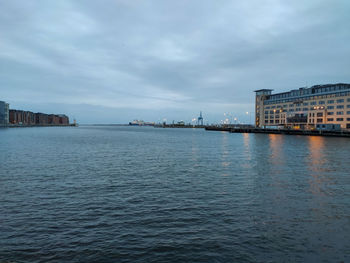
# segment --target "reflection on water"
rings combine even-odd
[[[284,165],[285,163],[285,158],[283,148],[284,144],[284,140],[285,136],[278,135],[274,134],[269,134],[268,136],[269,140],[269,144],[271,151],[270,158],[270,162],[275,165]]]
[[[320,136],[309,136],[308,139],[308,146],[309,151],[308,164],[308,168],[311,172],[310,173],[311,177],[309,181],[310,185],[310,190],[313,194],[322,195],[327,194],[326,189],[324,187],[324,183],[329,181],[329,178],[326,173],[329,168],[328,161],[326,157],[325,152],[325,138]]]
[[[222,133],[221,151],[221,158],[222,162],[221,163],[222,167],[229,167],[231,163],[230,161],[229,150],[229,136],[230,134],[226,132]],[[225,172],[223,175],[226,176],[228,175],[226,171]]]
[[[325,158],[324,149],[325,145],[325,138],[320,136],[309,136],[308,139],[310,157],[309,155],[310,164],[309,166],[310,170],[316,173],[322,171],[323,168],[326,161]]]
[[[197,141],[193,138],[191,146],[191,159],[193,163],[193,167],[195,167],[199,166],[198,160],[199,158],[198,152],[199,148],[198,149]],[[193,137],[197,135],[194,135],[196,134],[192,135]]]
[[[247,160],[251,160],[252,156],[251,154],[250,139],[250,134],[248,133],[243,133],[242,136],[243,136],[244,150],[245,158],[246,156]]]
[[[250,167],[252,167],[252,159],[253,149],[252,149],[250,140],[251,140],[253,135],[248,133],[244,133],[240,135],[243,137],[243,149],[241,153],[243,158],[243,160],[241,160],[241,167],[246,169]]]

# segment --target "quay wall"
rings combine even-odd
[[[0,124],[0,128],[22,128],[39,127],[76,127],[79,125],[75,124]]]
[[[349,137],[350,139],[350,131],[341,130],[339,131],[316,130],[304,130],[282,129],[273,129],[251,128],[237,128],[217,127],[209,126],[205,128],[208,131],[223,131],[233,133],[249,133],[270,134],[295,135],[310,136],[318,136],[339,137]]]

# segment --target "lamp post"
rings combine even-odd
[[[253,112],[246,112],[247,116],[249,113],[250,119],[249,120],[249,124],[251,124],[251,113]]]

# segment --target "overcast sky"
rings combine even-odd
[[[14,108],[51,113],[65,113],[81,123],[125,123],[133,119],[142,119],[146,121],[173,120],[189,121],[202,110],[206,122],[220,122],[224,117],[224,113],[229,113],[243,122],[251,118],[245,113],[254,111],[254,89],[270,88],[278,92],[318,84],[345,82],[350,84],[350,1],[324,0],[291,1],[279,0],[226,1],[222,0],[63,0],[56,1],[38,0],[0,0],[0,99],[10,102],[10,108]]]

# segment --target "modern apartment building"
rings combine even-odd
[[[310,129],[315,128],[317,124],[338,124],[343,128],[350,129],[350,84],[337,83],[337,84],[316,85],[309,88],[301,88],[282,93],[272,94],[272,89],[266,89],[256,90],[255,115],[255,127],[279,126]]]
[[[0,101],[0,125],[7,125],[9,122],[9,104],[3,101]]]

